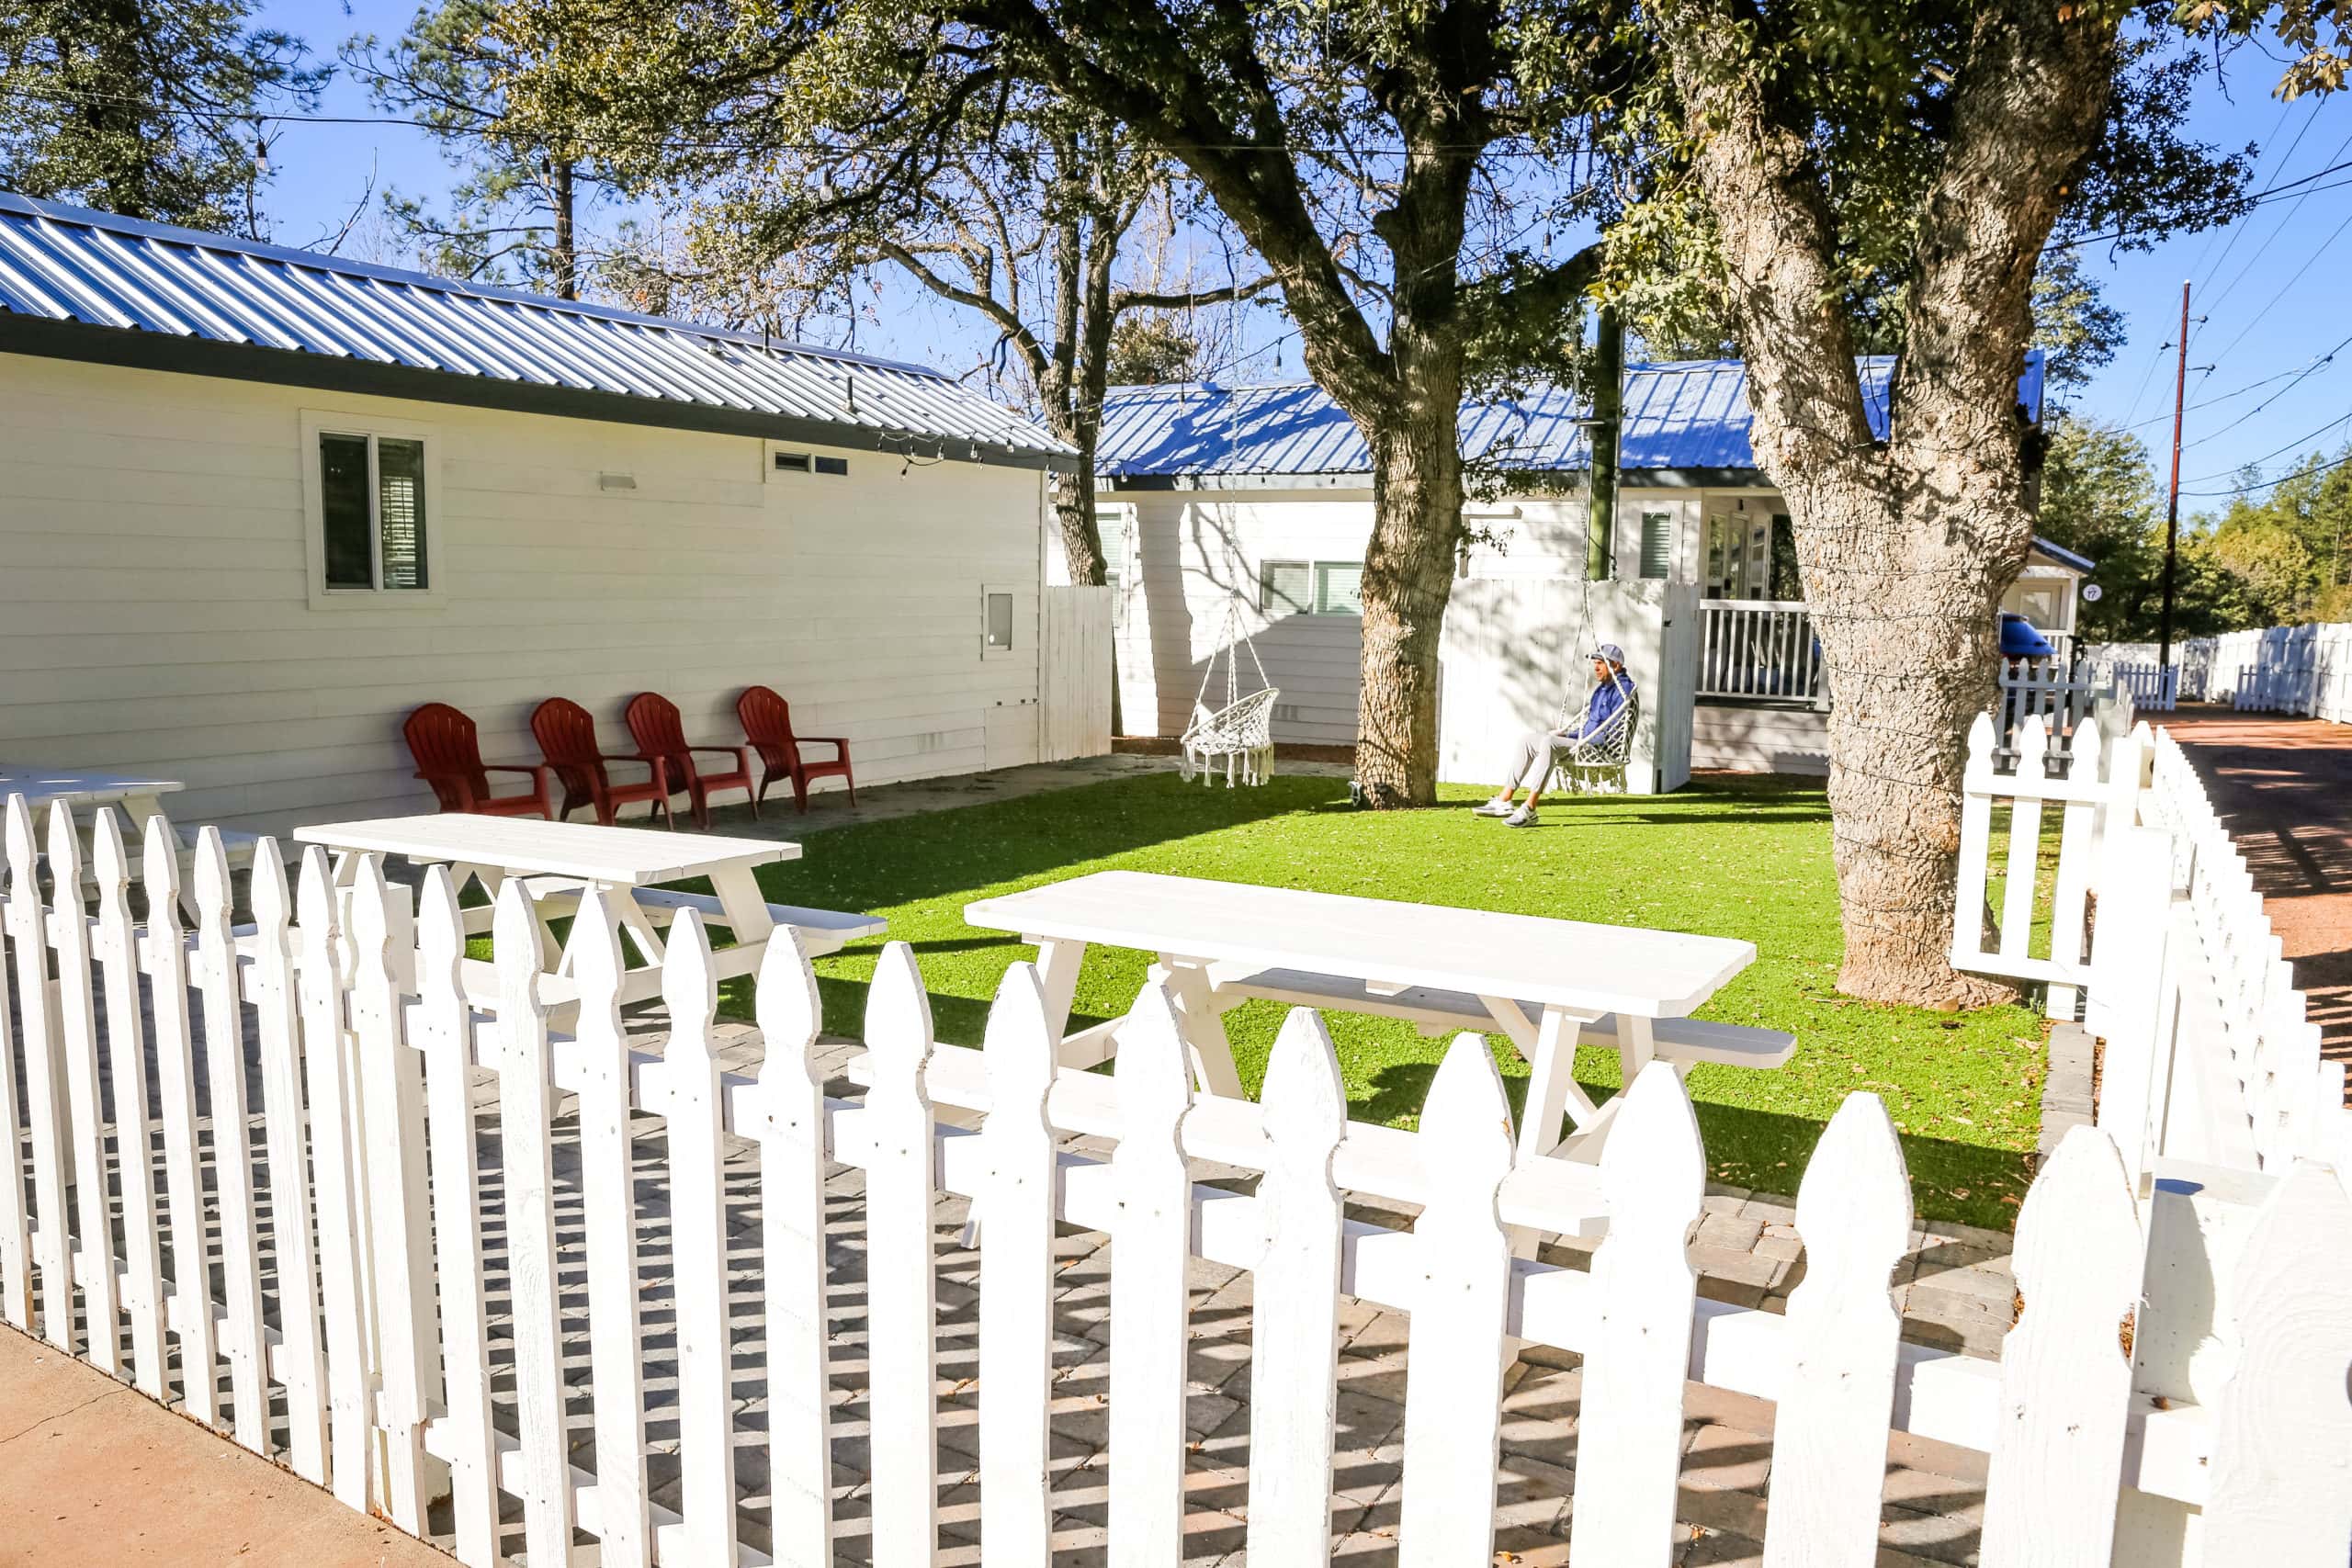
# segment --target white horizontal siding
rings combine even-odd
[[[526,715],[542,697],[565,694],[597,714],[610,749],[628,750],[619,709],[637,690],[659,689],[682,705],[691,739],[738,741],[733,695],[754,681],[785,693],[803,732],[849,736],[862,783],[934,775],[1034,755],[1036,731],[1040,479],[1034,472],[949,463],[909,468],[888,455],[848,451],[848,477],[787,474],[764,483],[758,440],[376,399],[18,356],[0,356],[0,755],[10,761],[154,770],[188,784],[169,805],[175,818],[274,829],[330,817],[431,808],[398,739],[401,718],[422,701],[448,700],[475,716],[489,761],[536,761]],[[305,408],[429,423],[438,429],[441,604],[380,608],[309,604],[300,419]],[[982,584],[1016,587],[1016,648],[1006,657],[980,657]],[[602,491],[606,472],[630,473],[635,490]]]

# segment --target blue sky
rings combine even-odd
[[[2084,412],[2136,426],[2163,476],[2170,434],[2170,399],[2182,280],[2193,282],[2188,385],[2188,412],[2182,465],[2185,513],[2222,505],[2231,488],[2240,466],[2256,461],[2273,478],[2303,451],[2335,451],[2352,433],[2352,344],[2300,379],[2298,375],[2352,333],[2352,186],[2345,171],[2263,206],[2231,229],[2173,239],[2146,253],[2110,255],[2103,246],[2087,247],[2084,261],[2125,318],[2131,339],[2116,361],[2074,400]],[[438,196],[451,175],[429,139],[398,126],[287,125],[271,152],[276,177],[266,204],[280,243],[306,245],[342,226],[374,171],[377,186]],[[2242,51],[2224,83],[2203,81],[2190,119],[2192,133],[2224,146],[2262,145],[2256,188],[2288,184],[2352,157],[2352,96],[2282,106],[2269,96],[2274,69],[2257,51]],[[962,314],[883,276],[882,324],[861,327],[860,349],[967,369],[987,343]],[[324,55],[355,31],[395,36],[415,10],[411,0],[266,0],[264,20],[306,38]],[[325,115],[374,116],[363,88],[339,74],[320,111]],[[1242,368],[1253,379],[1302,376],[1294,342],[1275,359],[1261,353]],[[1282,329],[1265,316],[1257,336]]]

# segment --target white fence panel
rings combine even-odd
[[[1049,585],[1042,590],[1040,670],[1041,708],[1040,761],[1050,761],[1106,754],[1111,749],[1114,589],[1107,587]]]
[[[609,911],[585,899],[563,1000],[579,1002],[579,1036],[551,1041],[540,928],[519,884],[502,890],[492,929],[497,990],[483,1022],[462,991],[463,931],[446,872],[427,875],[418,927],[373,865],[352,866],[344,919],[322,856],[307,856],[292,929],[275,850],[262,852],[253,941],[229,949],[224,877],[203,870],[195,955],[176,930],[173,854],[148,854],[150,924],[125,936],[116,851],[96,840],[96,935],[80,950],[85,908],[43,908],[42,853],[20,800],[9,807],[6,1005],[25,1030],[21,1085],[40,1091],[11,1150],[34,1201],[9,1288],[22,1321],[95,1360],[107,1348],[77,1328],[120,1275],[116,1329],[141,1367],[133,1225],[80,1232],[85,1187],[122,1183],[107,1161],[142,1142],[119,1118],[66,1134],[71,1061],[119,1086],[116,955],[134,953],[152,997],[164,1146],[153,1225],[187,1412],[272,1455],[316,1454],[323,1359],[325,1474],[345,1500],[420,1527],[445,1459],[457,1550],[470,1568],[497,1562],[511,1498],[533,1562],[570,1561],[583,1532],[598,1562],[767,1562],[738,1533],[756,1513],[731,1456],[764,1440],[777,1561],[926,1562],[939,1551],[935,1258],[952,1197],[981,1201],[982,1560],[1022,1564],[1050,1550],[1053,1236],[1062,1224],[1112,1234],[1111,1560],[1165,1564],[1185,1556],[1190,1261],[1258,1270],[1248,1528],[1260,1557],[1322,1556],[1331,1471],[1334,1351],[1342,1297],[1409,1318],[1399,1561],[1446,1567],[1491,1557],[1506,1348],[1516,1338],[1584,1359],[1573,1524],[1581,1555],[1630,1565],[1671,1560],[1686,1380],[1777,1405],[1766,1562],[1860,1565],[1879,1550],[1881,1466],[1894,1430],[1988,1453],[1984,1562],[2100,1568],[2119,1508],[2207,1506],[2208,1550],[2133,1548],[2131,1568],[2343,1562],[2352,1546],[2343,1295],[2352,1291],[2352,1211],[2335,1176],[2286,1159],[2324,1121],[2260,933],[2221,942],[2211,1008],[2235,1010],[2266,1170],[2290,1171],[2222,1293],[2152,1270],[2133,1320],[2143,1340],[2235,1345],[2206,1403],[2134,1397],[2118,1329],[2143,1290],[2132,1187],[2106,1133],[2077,1131],[2029,1196],[2018,1263],[2027,1309],[1999,1367],[1897,1339],[1887,1277],[1909,1231],[1907,1181],[1882,1106],[1865,1094],[1838,1111],[1799,1201],[1808,1274],[1787,1315],[1695,1299],[1684,1235],[1698,1212],[1704,1156],[1681,1084],[1658,1066],[1637,1079],[1601,1156],[1609,1225],[1590,1271],[1513,1256],[1514,1234],[1584,1225],[1554,1160],[1518,1167],[1499,1077],[1485,1041],[1465,1035],[1446,1055],[1419,1133],[1348,1123],[1329,1036],[1304,1010],[1283,1028],[1266,1104],[1192,1093],[1173,998],[1155,984],[1129,1014],[1116,1077],[1057,1070],[1035,974],[1010,973],[979,1053],[935,1043],[912,954],[894,944],[869,996],[871,1089],[861,1101],[823,1096],[814,977],[788,940],[770,948],[757,997],[770,1053],[756,1082],[718,1070],[709,961],[689,916],[664,969],[671,1035],[662,1056],[630,1052],[615,1025]],[[827,1157],[865,1173],[867,1361],[829,1364]],[[873,1472],[872,1526],[834,1526],[830,1383],[863,1380]],[[675,1322],[678,1508],[652,1503],[645,1485],[645,1363]],[[230,1085],[208,1130],[187,1012],[192,988],[207,1011],[255,1010],[255,1035],[210,1027],[204,1049],[255,1074],[266,1122],[257,1141]],[[667,1185],[673,1264],[615,1314],[634,1213],[633,1179]],[[247,1338],[241,1268],[285,1281],[306,1159],[318,1231],[316,1305],[281,1289]],[[200,1258],[241,1156],[259,1224],[217,1289]],[[765,1331],[765,1415],[741,1412],[728,1338]],[[760,1282],[729,1258],[729,1213],[759,1207]],[[1420,1210],[1409,1230],[1347,1218],[1349,1189]],[[2227,865],[2198,868],[2217,921],[2246,919]],[[1253,1190],[1194,1185],[1195,1160],[1263,1174]],[[495,1077],[497,1142],[481,1144],[474,1072]],[[316,1311],[317,1348],[297,1355],[284,1314]],[[979,1111],[979,1132],[940,1122],[933,1101]],[[513,1375],[492,1361],[492,1321],[512,1333]],[[51,947],[83,973],[47,983]]]

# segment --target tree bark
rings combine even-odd
[[[1789,500],[1799,570],[1832,694],[1829,799],[1846,950],[1838,987],[1871,1000],[1945,1005],[1987,1000],[2006,989],[1950,966],[1964,730],[1995,694],[1997,598],[2022,564],[2032,536],[2016,386],[2030,330],[2030,279],[2066,190],[2098,140],[2117,21],[2075,0],[2010,0],[1981,11],[1953,97],[1951,137],[1920,209],[1905,350],[1890,387],[1889,439],[1873,438],[1855,376],[1852,335],[1834,269],[1838,233],[1802,116],[1740,51],[1742,35],[1724,0],[1671,0],[1664,20],[1674,76],[1699,138],[1695,166],[1717,220],[1745,357],[1758,459]]]
[[[1458,360],[1452,396],[1414,417],[1385,423],[1369,435],[1374,458],[1374,521],[1362,582],[1361,715],[1355,769],[1366,803],[1377,808],[1431,804],[1436,796],[1438,644],[1462,528],[1463,485],[1458,437]]]

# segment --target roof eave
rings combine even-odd
[[[736,434],[875,451],[900,452],[910,442],[868,425],[596,390],[509,381],[452,371],[340,358],[307,352],[47,319],[0,310],[0,352],[366,395],[716,434]],[[968,456],[947,452],[952,460],[1033,470],[1077,472],[1075,455],[988,442],[976,437],[912,437],[917,455],[935,446],[964,446]]]

